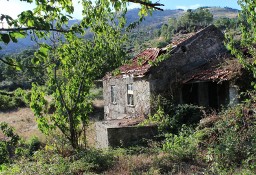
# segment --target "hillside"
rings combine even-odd
[[[173,17],[177,18],[181,16],[185,11],[181,9],[172,9],[174,10],[154,11],[151,15],[147,16],[143,22],[135,29],[134,28],[133,33],[135,33],[139,34],[139,35],[140,30],[146,31],[150,33],[154,31],[156,29],[160,29],[163,24],[167,23],[169,18]],[[31,48],[32,47],[36,47],[36,43],[31,41],[30,37],[26,37],[28,38],[21,39],[16,43],[12,43],[12,42],[7,45],[6,45],[1,44],[0,46],[4,49],[0,50],[0,55],[8,54],[13,53],[18,53],[25,49]],[[227,7],[223,8],[217,7],[204,7],[210,10],[216,20],[216,18],[224,17],[233,18],[237,17],[239,11],[236,9],[229,8]],[[127,20],[127,24],[131,24],[133,22],[137,21],[139,17],[138,16],[139,9],[132,9],[127,12],[126,16]],[[78,20],[70,20],[69,25],[79,22]]]
[[[174,17],[176,18],[181,16],[186,11],[181,9],[172,9],[174,10],[166,9],[168,10],[160,11],[154,11],[151,16],[147,16],[140,26],[143,27],[162,27],[160,26],[164,23],[167,23],[168,19]],[[239,10],[230,8],[228,7],[223,8],[219,7],[203,7],[210,11],[215,19],[218,18],[224,17],[233,18],[237,17]],[[126,16],[128,24],[137,20],[138,19],[138,15],[139,9],[133,9],[128,11]]]

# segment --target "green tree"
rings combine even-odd
[[[32,83],[33,82],[38,82],[39,84],[43,84],[45,80],[44,69],[43,70],[44,65],[39,65],[35,66],[31,61],[35,60],[34,52],[37,50],[33,49],[30,49],[32,50],[25,50],[22,52],[18,54],[13,54],[5,56],[1,59],[6,60],[11,60],[13,65],[9,65],[1,62],[0,61],[1,73],[2,78],[0,78],[0,81],[10,81],[15,83],[16,84],[20,85],[24,84],[28,85]],[[16,65],[23,65],[19,67],[22,69],[16,69]]]
[[[91,100],[89,91],[93,84],[93,81],[100,75],[120,64],[124,55],[122,51],[122,41],[121,32],[118,32],[109,26],[109,28],[106,28],[108,35],[99,34],[94,36],[93,41],[87,41],[71,34],[67,34],[65,43],[59,44],[56,49],[52,49],[53,54],[51,54],[46,58],[46,62],[50,63],[47,72],[49,79],[46,85],[51,91],[50,95],[54,97],[53,105],[56,109],[55,114],[47,115],[47,111],[43,110],[47,108],[47,103],[44,97],[46,93],[43,89],[33,85],[32,92],[32,99],[31,106],[35,113],[39,124],[39,128],[45,133],[48,134],[50,129],[55,129],[57,126],[74,148],[78,148],[81,134],[85,133],[86,127],[88,123],[88,115],[91,110]]]
[[[91,109],[89,91],[94,79],[100,76],[105,72],[120,64],[123,53],[122,48],[123,37],[121,33],[125,23],[124,15],[127,9],[126,7],[128,2],[140,3],[142,7],[139,13],[141,21],[146,14],[153,9],[161,10],[158,6],[163,5],[158,3],[152,3],[148,0],[119,0],[115,1],[109,0],[96,0],[93,4],[91,0],[80,1],[83,8],[83,18],[81,22],[70,27],[67,24],[74,10],[74,8],[71,0],[35,0],[36,5],[36,9],[22,12],[16,20],[7,15],[1,15],[1,21],[7,21],[9,28],[0,29],[0,41],[8,44],[10,41],[17,42],[17,38],[28,36],[28,31],[30,32],[33,40],[37,42],[40,47],[35,54],[36,57],[32,60],[35,66],[40,64],[47,65],[46,70],[48,77],[47,85],[49,94],[55,98],[53,100],[56,110],[53,115],[47,115],[47,102],[44,97],[46,93],[42,87],[35,85],[32,87],[31,107],[37,117],[39,128],[46,134],[53,129],[58,128],[70,142],[73,148],[78,148],[80,135],[84,132],[88,121],[88,114]],[[86,29],[93,33],[93,39],[85,41],[81,38],[86,31]],[[40,42],[39,38],[46,38],[51,36],[53,42],[51,46]],[[17,67],[22,67],[22,65],[14,64],[9,60],[1,60],[8,64]],[[65,40],[61,39],[60,33],[64,34]],[[23,0],[30,3],[34,0]]]
[[[49,130],[58,128],[69,141],[74,148],[78,148],[80,135],[84,132],[88,119],[88,114],[91,109],[89,91],[94,79],[100,76],[105,72],[120,64],[122,52],[122,40],[121,33],[125,23],[124,15],[127,10],[126,6],[128,2],[140,3],[142,7],[139,13],[141,21],[146,14],[153,9],[162,10],[158,7],[163,5],[159,3],[153,3],[148,0],[119,0],[115,1],[109,0],[96,0],[93,4],[91,0],[84,0],[79,3],[83,8],[83,19],[79,24],[75,24],[70,27],[68,23],[74,10],[72,0],[51,0],[47,1],[43,0],[22,0],[28,3],[35,2],[36,6],[35,10],[28,10],[21,13],[17,19],[13,19],[9,16],[3,13],[0,17],[1,22],[6,21],[9,27],[0,29],[0,42],[7,44],[10,42],[18,42],[18,38],[26,37],[29,33],[33,40],[37,42],[40,47],[32,61],[36,66],[40,64],[47,65],[46,70],[49,79],[46,83],[49,88],[50,95],[54,97],[54,105],[57,111],[52,115],[47,117],[47,102],[44,97],[46,93],[38,84],[32,87],[31,107],[37,117],[39,128],[45,133],[49,133]],[[84,29],[89,29],[93,34],[93,39],[85,41],[81,39],[87,30]],[[13,60],[0,58],[3,62],[8,64],[17,68],[22,68],[22,65],[16,64]],[[40,38],[46,38],[52,35],[53,44],[50,46],[44,43],[40,43]],[[65,40],[61,39],[59,33],[64,34]]]
[[[194,31],[196,27],[197,28],[200,27],[204,27],[212,23],[213,19],[213,16],[208,9],[204,8],[199,8],[195,10],[188,9],[186,13],[179,18],[177,22],[178,28],[182,28],[187,30],[190,31]]]
[[[214,21],[214,25],[219,28],[223,30],[227,28],[230,28],[231,20],[231,19],[224,17],[220,18],[218,18],[218,19]]]
[[[199,8],[195,10],[195,13],[193,19],[193,23],[197,23],[195,24],[202,26],[206,26],[212,23],[213,19],[213,16],[209,10],[204,8]]]
[[[227,37],[228,39],[227,46],[231,51],[232,55],[233,54],[240,60],[241,64],[253,73],[254,77],[256,77],[256,48],[255,50],[256,44],[256,13],[255,8],[256,10],[256,5],[254,0],[238,0],[239,5],[240,5],[242,10],[239,14],[240,26],[239,26],[241,34],[241,36],[239,40],[235,40],[234,41],[233,36],[228,35]],[[252,82],[253,85],[256,90],[256,83]]]

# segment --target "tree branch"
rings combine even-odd
[[[54,77],[58,91],[59,91],[61,100],[61,103],[65,109],[68,116],[70,117],[70,111],[68,107],[67,106],[65,101],[60,87],[57,79],[57,75],[56,70],[57,72],[57,68],[55,65],[54,70]]]
[[[72,111],[76,109],[74,108],[76,108],[79,101],[79,99],[81,94],[82,88],[83,90],[84,78],[84,71],[82,75],[83,78],[81,82],[80,83],[77,96],[75,100],[75,103],[72,109],[71,108]]]
[[[157,2],[155,3],[145,2],[141,0],[128,0],[128,2],[136,3],[152,8],[158,10],[163,11],[163,9],[157,6],[163,6],[165,5]]]
[[[1,61],[6,64],[10,66],[17,67],[18,67],[18,65],[11,63],[1,58],[0,57],[0,61]]]
[[[33,30],[42,31],[47,31],[47,30],[43,28],[31,27],[25,27],[23,28],[0,28],[0,32],[8,32],[23,31]],[[52,31],[66,33],[71,32],[71,30],[58,29],[50,28],[52,29],[48,29],[48,31]]]
[[[25,68],[38,69],[44,69],[50,65],[50,63],[47,64],[49,65],[45,64],[47,65],[37,66],[21,66]],[[0,61],[4,62],[3,63],[13,67],[21,67],[19,65],[9,62],[1,58],[0,57]]]

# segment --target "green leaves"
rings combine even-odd
[[[0,34],[1,36],[1,40],[6,44],[8,44],[11,40],[8,34]]]
[[[14,41],[12,42],[16,43],[18,42],[18,38],[23,38],[27,35],[26,34],[24,31],[18,32],[20,31],[17,31],[8,33],[3,33],[1,34],[0,32],[1,40],[2,41],[6,44],[7,44],[11,41]]]
[[[16,29],[5,33],[0,33],[1,41],[7,44],[12,41],[17,43],[19,38],[27,36],[27,29],[32,35],[32,39],[38,41],[38,38],[45,38],[51,34],[52,46],[45,44],[39,43],[40,47],[31,59],[31,62],[37,66],[40,64],[47,66],[47,73],[48,79],[46,83],[47,89],[43,89],[38,85],[33,85],[30,105],[36,115],[39,126],[42,131],[46,133],[55,126],[58,127],[63,134],[70,142],[74,148],[77,148],[79,138],[88,121],[88,115],[92,108],[91,104],[90,89],[95,79],[100,78],[108,71],[112,70],[120,65],[124,56],[123,45],[125,36],[121,32],[126,22],[124,14],[127,10],[126,6],[128,1],[120,0],[115,1],[103,0],[98,0],[94,1],[90,0],[81,2],[84,17],[81,24],[76,24],[70,27],[66,25],[74,11],[72,0],[35,0],[36,8],[33,10],[29,10],[22,12],[15,21],[8,16],[1,16],[1,19],[9,20],[8,24]],[[55,109],[55,113],[51,115],[47,113],[48,103],[44,97],[47,91],[53,99],[53,105]],[[82,36],[85,32],[84,28],[89,28],[92,35],[92,39],[84,41]],[[64,29],[70,31],[64,34],[65,40],[58,36],[60,31]],[[140,12],[141,16],[146,16],[149,9],[145,7]],[[18,63],[13,62],[18,69],[22,69],[22,65]],[[33,0],[24,0],[29,3]]]
[[[228,39],[227,46],[230,51],[231,49],[231,53],[233,54],[239,59],[240,63],[250,71],[251,71],[255,77],[256,73],[255,64],[253,63],[256,58],[256,52],[255,48],[256,42],[255,38],[256,32],[256,14],[255,10],[256,8],[254,0],[239,0],[238,2],[241,6],[242,10],[239,14],[239,20],[241,21],[240,25],[241,37],[238,41],[235,41],[233,36],[228,36],[227,39]],[[242,50],[246,50],[247,51],[242,51]]]
[[[47,60],[49,52],[51,48],[49,45],[45,44],[40,44],[40,47],[38,51],[36,53],[35,51],[35,56],[32,60],[32,63],[35,64],[39,64],[39,63],[44,61]]]

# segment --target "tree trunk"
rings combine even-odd
[[[74,126],[74,122],[72,114],[69,113],[69,124],[70,134],[70,138],[71,144],[74,149],[77,149],[78,147],[78,140],[76,131]]]

